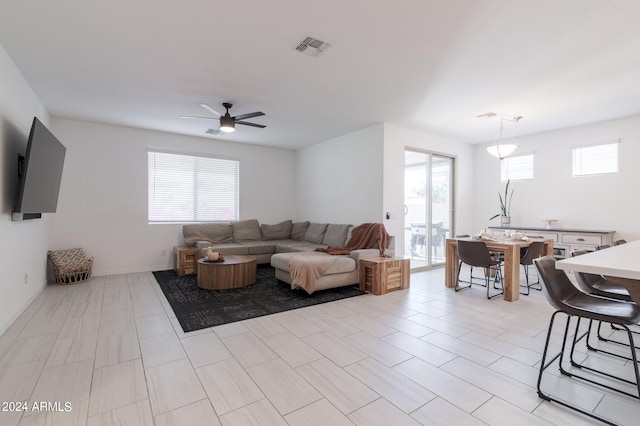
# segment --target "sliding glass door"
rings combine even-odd
[[[405,218],[404,222],[405,236],[405,253],[411,257],[412,270],[445,264],[445,240],[453,234],[453,175],[454,159],[446,156],[415,150],[407,149],[405,153],[405,176],[404,183],[405,205]]]

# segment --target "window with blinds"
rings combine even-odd
[[[617,173],[618,171],[618,142],[572,149],[572,171],[574,177],[591,175]]]
[[[513,180],[511,181],[533,179],[533,170],[534,156],[533,154],[527,155],[508,157],[501,160],[501,181]]]
[[[186,155],[148,151],[148,223],[161,222],[190,222],[239,220],[239,161],[209,157]]]

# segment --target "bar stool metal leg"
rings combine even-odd
[[[561,373],[570,377],[573,375],[562,368],[562,363],[566,346],[567,335],[570,325],[571,316],[567,314],[567,320],[563,337],[562,347],[559,353],[555,354],[550,360],[547,360],[550,341],[554,324],[557,314],[565,312],[557,309],[552,315],[550,320],[538,376],[537,385],[537,392],[539,397],[547,401],[556,403],[563,406],[578,412],[582,414],[612,426],[618,426],[609,420],[575,406],[569,404],[546,393],[542,389],[542,380],[544,371],[555,362],[559,360],[559,366]],[[636,378],[639,376],[637,362],[635,365]],[[575,335],[572,340],[576,339]]]

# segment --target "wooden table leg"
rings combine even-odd
[[[455,287],[457,279],[457,271],[459,260],[457,252],[457,241],[452,239],[446,239],[446,251],[445,274],[445,286],[449,288]]]
[[[516,245],[512,245],[509,249],[505,251],[503,284],[504,288],[504,300],[509,301],[517,301],[519,297],[520,260],[520,248]]]

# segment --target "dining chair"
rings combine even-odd
[[[596,250],[601,250],[606,249],[612,247],[608,244],[601,244],[603,245],[598,245],[596,246]]]
[[[626,244],[627,242],[627,241],[623,239],[618,239],[620,240],[615,240],[613,243],[614,246],[617,246],[622,244]]]
[[[542,381],[545,370],[558,360],[558,369],[562,375],[609,389],[640,400],[640,374],[633,336],[629,326],[640,322],[640,308],[637,304],[600,297],[583,292],[573,284],[563,270],[555,269],[556,260],[552,255],[533,260],[543,284],[543,292],[547,301],[557,310],[551,315],[537,381],[537,389],[539,397],[556,403],[613,426],[614,423],[580,407],[572,404],[566,399],[561,399],[563,395],[556,396],[542,390]],[[629,341],[631,363],[626,365],[633,368],[635,381],[601,370],[597,370],[587,365],[588,362],[577,363],[573,356],[576,345],[585,335],[588,342],[592,321],[609,322],[617,325],[625,331]],[[548,355],[549,345],[552,334],[554,322],[558,314],[566,314],[566,322],[560,351],[552,357]],[[589,319],[589,325],[586,333],[579,335],[580,319]],[[615,387],[609,379],[614,379],[625,384],[626,387]],[[577,319],[575,330],[571,336],[570,324],[573,319]],[[634,393],[630,393],[628,385],[634,386]],[[604,382],[595,380],[605,375]],[[570,348],[567,347],[567,339],[571,339]],[[575,369],[588,374],[576,374]],[[567,355],[570,361],[565,365]]]
[[[486,245],[483,241],[463,240],[458,240],[457,247],[459,262],[455,291],[469,288],[474,284],[480,285],[487,288],[487,298],[489,299],[503,294],[503,289],[496,286],[499,282],[503,286],[502,282],[501,261],[492,256]],[[484,268],[484,283],[477,283],[473,281],[478,278],[473,276],[473,267]],[[464,281],[460,279],[461,268],[463,264],[468,264],[471,268],[469,281]],[[495,276],[493,284],[494,289],[498,289],[502,291],[494,295],[490,295],[490,283],[492,276],[492,271],[495,271]],[[460,288],[460,282],[470,284]]]
[[[456,239],[465,238],[471,238],[471,235],[469,234],[456,234]],[[474,277],[473,274],[473,267],[471,267],[471,273],[470,271],[471,280],[476,279],[483,279],[485,278],[478,277]],[[462,287],[465,288],[467,287]],[[465,282],[464,280],[463,282]]]
[[[540,291],[542,290],[541,284],[539,278],[535,283],[530,283],[529,276],[529,266],[533,266],[533,260],[541,256],[544,248],[545,243],[542,241],[536,241],[531,243],[531,245],[522,249],[521,248],[520,261],[520,265],[524,267],[526,285],[522,286],[526,288],[526,293],[519,293],[525,295],[530,295],[530,288]]]
[[[625,287],[608,280],[601,275],[581,272],[574,272],[575,277],[579,288],[586,293],[594,294],[601,297],[605,297],[630,303],[634,303],[628,291]],[[602,322],[597,326],[597,336],[600,341],[619,344],[626,346],[628,344],[604,336],[601,330]],[[584,250],[577,250],[570,253],[571,257],[587,254],[590,251]],[[636,334],[640,334],[637,325],[630,329]],[[610,323],[611,328],[618,331],[623,329]],[[589,350],[594,348],[588,344]]]

